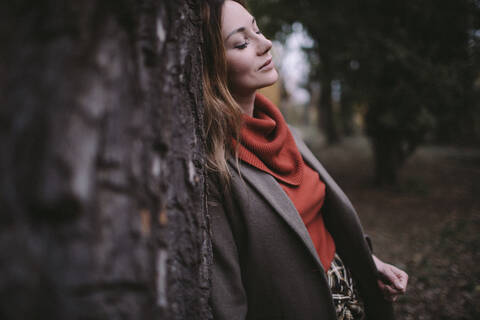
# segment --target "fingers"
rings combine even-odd
[[[398,291],[402,292],[403,291],[403,287],[402,287],[400,282],[396,274],[393,269],[394,267],[388,264],[385,264],[384,273],[393,287]]]
[[[393,288],[389,285],[384,284],[381,280],[378,280],[378,285],[383,294],[384,298],[389,301],[393,302],[397,300],[397,299],[400,294],[397,290]]]
[[[397,300],[398,296],[405,293],[408,281],[408,275],[402,270],[392,265],[385,263],[376,257],[372,255],[374,261],[376,265],[378,272],[378,276],[379,278],[377,282],[379,287],[383,294],[386,300],[392,301],[392,302]]]
[[[399,291],[403,293],[406,291],[406,287],[408,280],[408,275],[403,271],[390,264],[383,264],[381,269],[379,271],[382,280],[387,284],[391,285]]]
[[[390,265],[390,268],[394,276],[394,278],[392,282],[396,289],[397,289],[401,292],[405,294],[408,281],[408,275],[403,271],[399,269],[394,266]]]
[[[400,295],[405,293],[408,276],[405,272],[395,267],[388,264],[383,264],[382,268],[379,272],[381,276],[378,282],[379,287],[381,290],[386,300],[393,302],[397,300]]]
[[[399,270],[400,274],[398,277],[401,285],[403,289],[404,293],[405,292],[407,287],[408,281],[408,274],[402,270]]]

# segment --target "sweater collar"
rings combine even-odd
[[[292,135],[281,113],[276,106],[261,94],[256,94],[253,116],[243,115],[244,123],[241,133],[241,138],[238,153],[240,159],[257,168],[270,174],[279,180],[290,185],[297,186],[301,183],[303,176],[303,169],[304,163],[300,153],[296,145]]]

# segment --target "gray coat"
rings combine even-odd
[[[227,320],[242,319],[335,320],[336,316],[324,270],[303,221],[290,199],[272,176],[239,160],[241,178],[236,170],[235,160],[229,159],[232,175],[230,191],[225,191],[215,176],[211,174],[208,179],[208,207],[211,221],[213,259],[211,304],[214,318]],[[356,212],[347,197],[303,142],[292,130],[299,150],[307,164],[319,173],[322,180],[326,185],[326,197],[322,211],[327,229],[333,236],[338,253],[358,280],[360,293],[365,303],[368,320],[393,320],[392,305],[384,300],[376,282],[376,268]]]

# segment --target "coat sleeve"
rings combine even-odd
[[[369,235],[365,234],[364,237],[365,240],[369,248],[371,253],[373,254],[373,248],[372,241]]]
[[[212,243],[213,259],[213,265],[211,277],[212,282],[210,302],[214,319],[219,320],[227,320],[245,319],[247,312],[247,300],[242,281],[238,250],[232,230],[225,209],[226,205],[218,189],[218,184],[208,178],[208,194],[207,199],[208,211],[210,218],[210,226]]]

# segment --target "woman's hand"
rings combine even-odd
[[[376,257],[377,256],[371,255],[374,261],[378,271],[379,275],[378,283],[379,287],[383,293],[386,300],[392,301],[392,302],[396,301],[398,297],[406,292],[408,277],[407,273],[392,265],[385,263]]]

